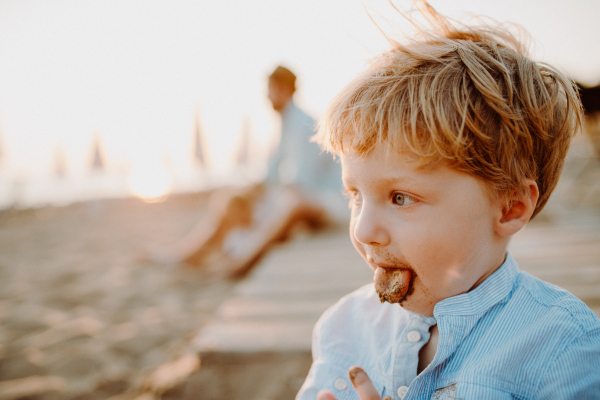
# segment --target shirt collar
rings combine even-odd
[[[471,291],[445,299],[436,304],[434,311],[435,318],[438,318],[443,315],[472,315],[485,312],[495,305],[506,299],[508,295],[511,291],[515,280],[519,271],[518,267],[512,255],[509,252],[504,262],[497,270],[474,289]]]

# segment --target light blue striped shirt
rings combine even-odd
[[[308,115],[295,105],[294,101],[289,101],[281,114],[282,120],[280,141],[277,150],[270,159],[266,181],[272,183],[294,184],[312,192],[327,190],[333,191],[339,194],[342,188],[341,182],[341,165],[333,160],[333,155],[323,153],[319,145],[310,141],[311,137],[315,134],[315,121]]]
[[[395,304],[381,304],[371,283],[344,297],[322,315],[313,332],[313,364],[297,400],[315,399],[319,389],[330,389],[339,400],[359,398],[347,378],[348,367],[359,365],[367,372],[382,397],[390,396],[394,399],[477,399],[600,399],[600,321],[584,303],[569,293],[519,270],[510,253],[503,265],[472,291],[443,300],[435,306],[433,318],[412,313]],[[437,322],[439,331],[439,344],[433,361],[421,374],[417,375],[419,349],[429,340],[429,328]]]

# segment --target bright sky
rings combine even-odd
[[[149,160],[168,159],[177,172],[189,167],[194,113],[198,109],[213,168],[223,170],[228,166],[245,117],[250,117],[253,136],[264,150],[277,130],[277,119],[266,99],[266,77],[277,64],[284,64],[299,75],[297,102],[316,118],[323,111],[331,98],[354,76],[364,68],[366,59],[382,51],[387,43],[366,14],[366,8],[387,32],[386,18],[393,27],[399,20],[386,0],[238,0],[218,1],[196,0],[0,0],[0,145],[5,157],[2,167],[5,175],[50,173],[56,148],[62,148],[66,156],[68,173],[78,173],[85,168],[94,134],[100,135],[110,167],[114,169],[126,169]],[[536,40],[536,58],[555,64],[583,83],[596,84],[600,79],[600,3],[596,0],[430,0],[431,4],[445,14],[462,20],[470,12],[522,24]],[[406,0],[396,0],[400,5],[409,6]]]

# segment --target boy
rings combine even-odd
[[[350,196],[351,213],[350,236],[354,246],[374,272],[374,282],[343,298],[320,318],[313,335],[313,365],[297,399],[341,399],[600,399],[600,321],[583,303],[569,293],[520,271],[507,249],[509,239],[542,209],[557,183],[570,141],[581,125],[581,105],[571,82],[552,67],[530,61],[518,40],[504,27],[456,27],[426,4],[422,12],[435,28],[421,31],[422,38],[405,45],[397,43],[334,99],[323,119],[317,138],[320,144],[341,157],[344,185]]]

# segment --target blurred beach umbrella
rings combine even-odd
[[[242,122],[242,127],[240,139],[235,153],[234,162],[237,165],[246,165],[250,162],[251,146],[251,133],[250,118],[247,116],[245,116]]]
[[[197,109],[194,116],[193,151],[193,162],[197,165],[203,167],[207,167],[206,155],[204,148],[204,136],[201,127],[199,113]]]
[[[95,135],[92,150],[91,157],[90,170],[95,171],[101,171],[105,170],[105,160],[104,153],[102,150],[101,141],[99,135]]]

